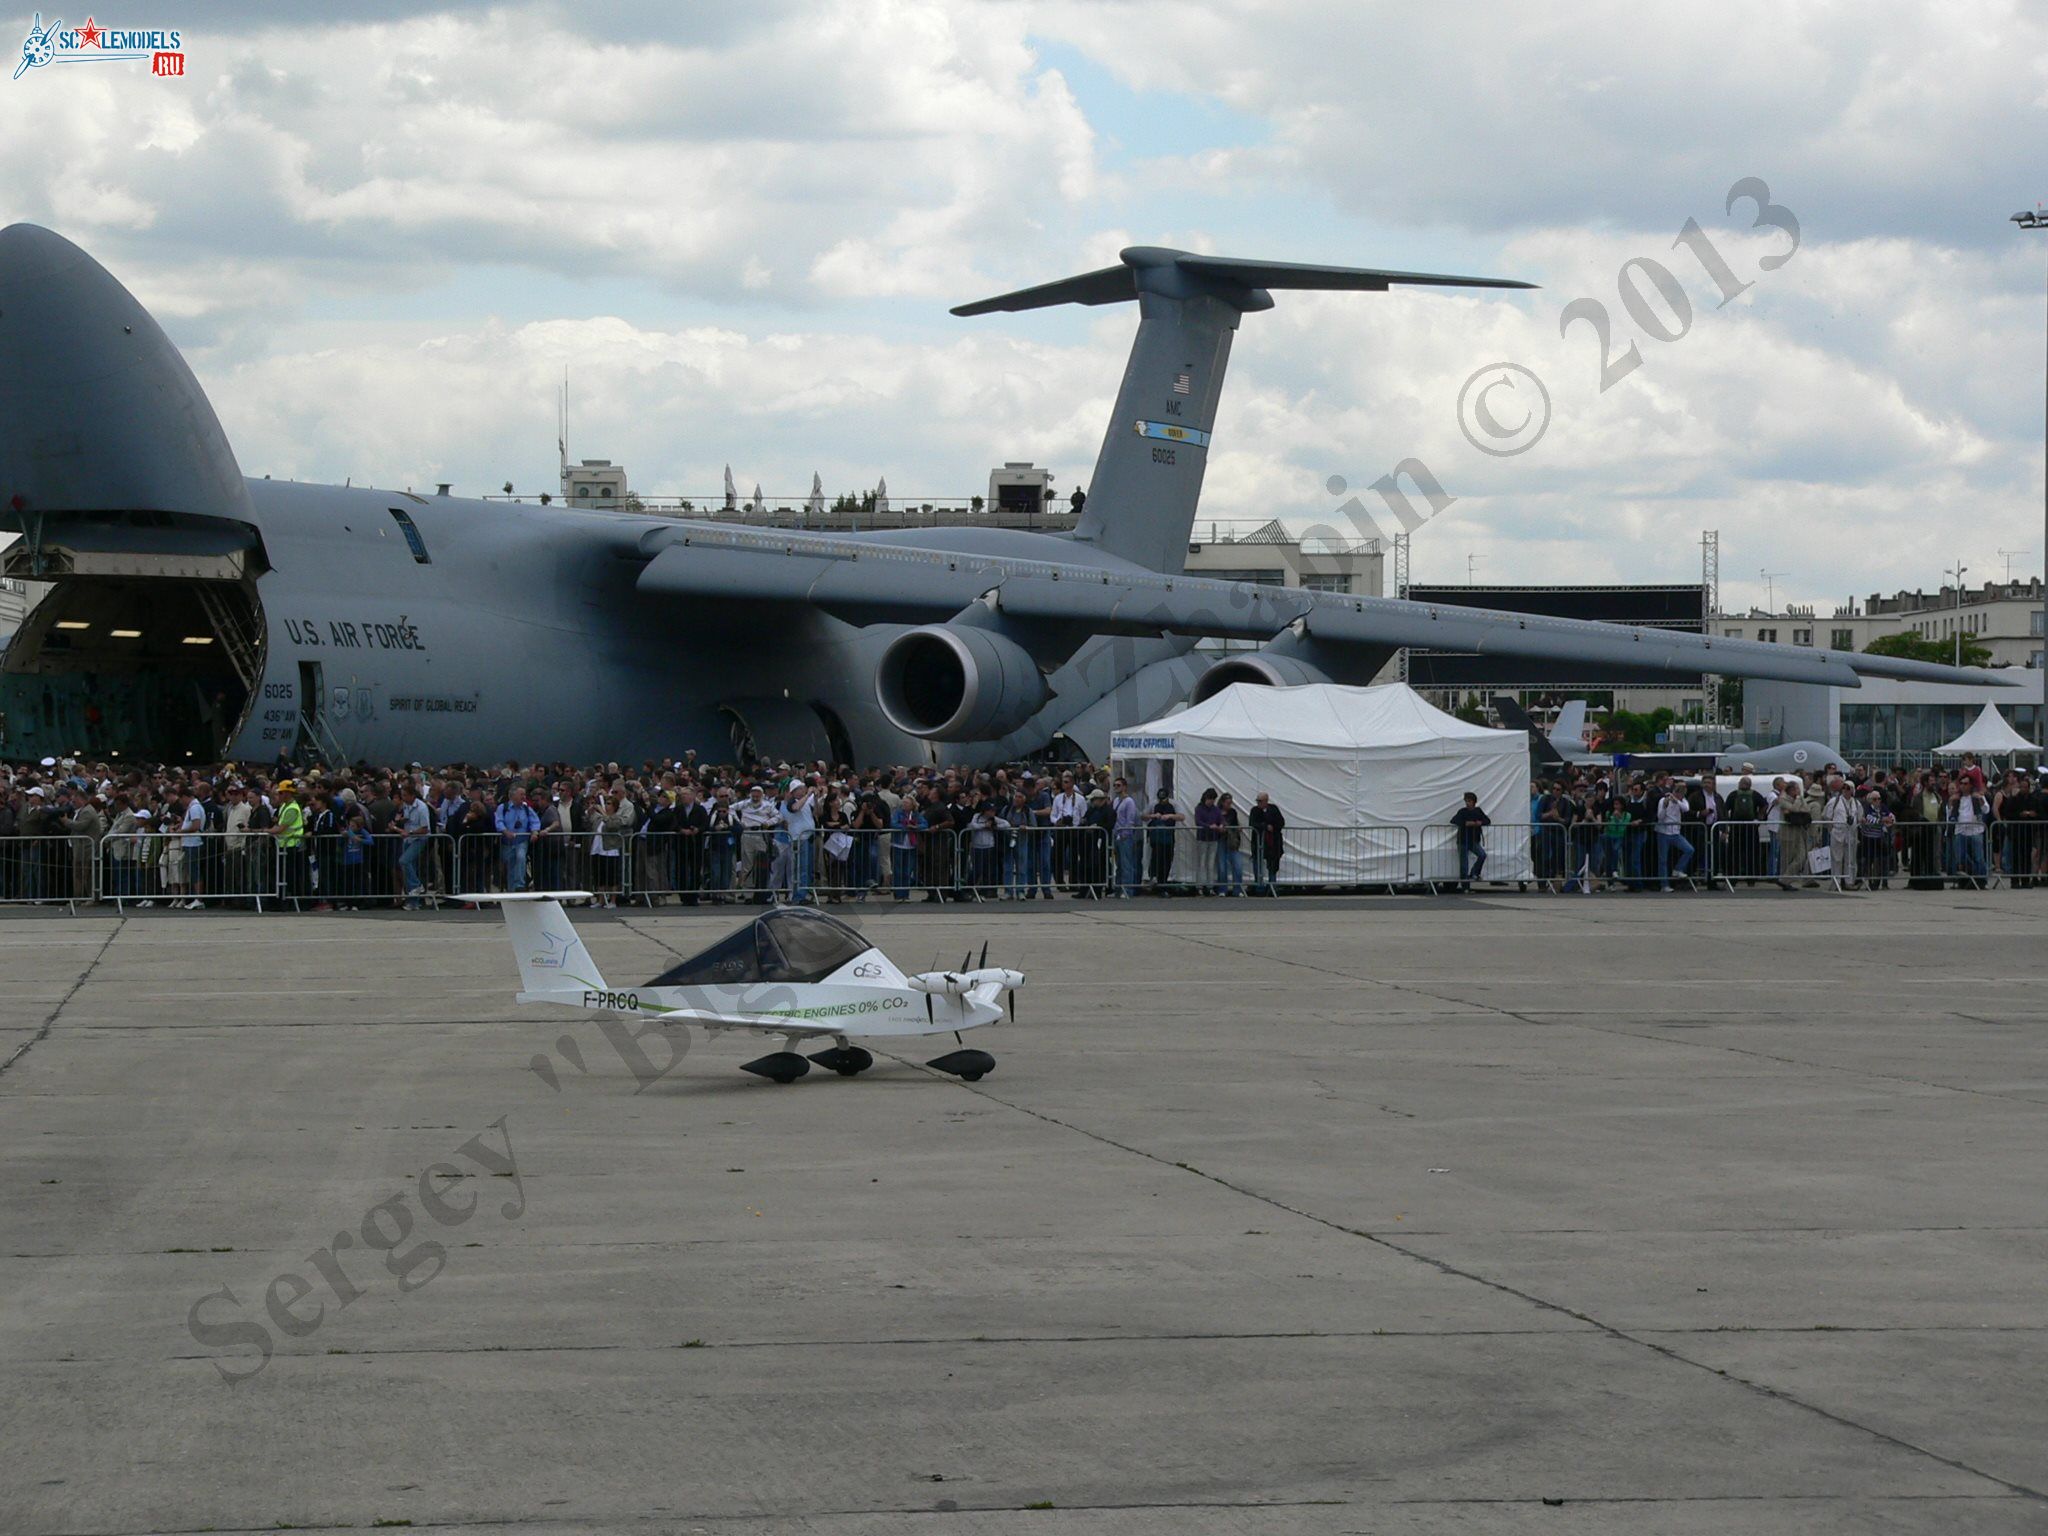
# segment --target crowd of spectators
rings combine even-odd
[[[1793,888],[1881,889],[1900,879],[1911,889],[1986,885],[1994,873],[2026,887],[2048,879],[2048,787],[2039,776],[2017,768],[1990,774],[1973,755],[1950,766],[1891,770],[1829,763],[1810,775],[1742,772],[1722,775],[1634,774],[1571,764],[1533,786],[1530,807],[1535,875],[1571,891],[1700,889],[1709,870],[1716,880],[1763,882]]]
[[[588,889],[598,904],[852,899],[1011,900],[1130,897],[1146,891],[1233,897],[1275,895],[1288,851],[1287,818],[1264,792],[1247,807],[1217,789],[1147,800],[1103,767],[851,768],[814,764],[704,765],[692,755],[668,762],[329,769],[147,766],[53,758],[0,768],[0,901],[110,900],[142,906],[235,903],[305,910],[424,904],[489,890]],[[1562,890],[1698,888],[1704,876],[1801,886],[1983,885],[1995,872],[2020,885],[2048,881],[2048,791],[2022,771],[1993,776],[1970,758],[1951,768],[1691,777],[1571,766],[1532,784],[1527,870],[1539,886]],[[1443,814],[1456,848],[1459,886],[1488,878],[1491,821],[1470,795]]]
[[[633,899],[690,903],[861,898],[1003,900],[1131,897],[1149,885],[1226,896],[1273,893],[1284,819],[1265,795],[1243,812],[1229,795],[1207,790],[1185,817],[1166,797],[1142,806],[1125,782],[1101,767],[837,768],[827,764],[700,765],[693,754],[669,762],[579,767],[563,764],[324,769],[146,766],[56,758],[0,769],[0,900],[72,901],[93,896],[144,907],[236,902],[318,910],[394,905],[415,907],[470,891],[588,888],[600,906]],[[1174,871],[1177,831],[1192,826],[1197,867]]]

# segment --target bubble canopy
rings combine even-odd
[[[822,981],[873,946],[848,924],[825,914],[798,907],[778,907],[769,911],[650,981],[647,986],[726,986],[759,983],[813,983]]]

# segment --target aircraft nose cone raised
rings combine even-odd
[[[30,223],[0,228],[0,514],[16,505],[33,512],[149,510],[246,517],[249,503],[241,473],[211,405],[180,355],[147,311],[98,261],[64,237]]]
[[[27,223],[17,223],[0,229],[0,304],[20,293],[34,291],[37,286],[58,277],[65,269],[84,264],[96,265],[87,254],[71,242],[43,227]]]

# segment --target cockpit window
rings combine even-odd
[[[652,980],[647,986],[743,985],[760,982],[810,983],[822,980],[871,947],[856,930],[830,916],[796,908],[774,909]]]
[[[389,508],[389,512],[399,527],[415,561],[421,564],[430,563],[430,557],[422,537],[409,515],[403,509]]]
[[[781,952],[782,974],[763,976],[765,980],[808,982],[821,980],[871,947],[857,932],[845,924],[822,914],[800,909],[780,909],[764,915],[757,924]]]

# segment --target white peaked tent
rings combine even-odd
[[[1288,820],[1281,883],[1374,884],[1456,879],[1457,861],[1449,819],[1469,789],[1490,818],[1488,878],[1528,878],[1529,750],[1527,733],[1474,726],[1433,707],[1406,685],[1273,687],[1240,683],[1166,717],[1112,734],[1111,754],[1149,803],[1170,770],[1175,805],[1189,817],[1204,788],[1232,793],[1242,816],[1264,790]],[[1175,861],[1193,854],[1193,843],[1184,841]]]
[[[886,515],[889,511],[889,501],[886,483],[886,476],[879,479],[875,494],[874,512]]]
[[[1947,755],[1974,754],[1981,758],[2038,753],[2040,748],[2019,733],[2007,722],[1994,704],[1986,703],[1977,719],[1958,737],[1933,749],[1936,754]]]
[[[821,516],[825,510],[821,474],[814,471],[813,484],[806,506],[806,513],[810,516]]]
[[[726,511],[731,512],[737,510],[737,492],[733,474],[730,465],[726,465],[724,473],[724,507]]]

